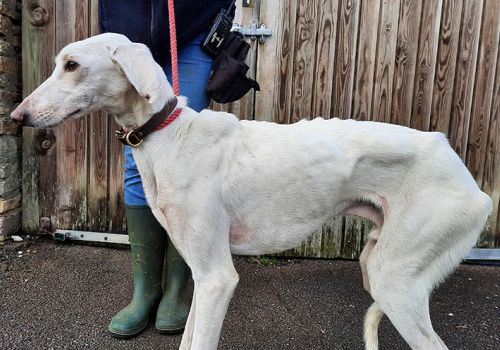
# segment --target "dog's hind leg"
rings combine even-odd
[[[369,279],[368,276],[367,265],[368,259],[376,245],[380,230],[377,226],[368,234],[368,240],[360,256],[360,263],[362,274],[363,282],[363,286],[365,290],[370,291]]]
[[[365,331],[366,349],[373,350],[377,349],[377,327],[383,314],[386,314],[397,330],[413,350],[440,350],[447,349],[432,327],[429,310],[429,296],[433,288],[448,271],[444,271],[445,267],[440,265],[438,260],[447,254],[446,247],[440,241],[431,241],[425,238],[426,234],[419,232],[410,235],[402,232],[395,233],[389,221],[382,229],[378,242],[367,259],[367,268],[370,284],[370,292],[375,302],[369,310],[365,322]],[[401,244],[400,237],[405,237],[405,244]]]
[[[374,288],[372,292],[376,301],[376,305],[380,307],[380,317],[375,320],[374,327],[378,326],[381,316],[382,311],[388,316],[392,323],[411,348],[415,350],[443,350],[447,348],[433,329],[431,322],[428,303],[429,297],[428,291],[421,289],[413,282],[400,280],[400,283],[395,284],[390,287],[384,287],[382,293]],[[367,349],[377,349],[377,347],[369,347],[367,341]]]
[[[395,327],[412,349],[439,350],[448,348],[433,329],[429,312],[429,297],[432,289],[456,268],[476,241],[485,222],[491,206],[488,198],[482,194],[478,196],[473,193],[455,197],[443,197],[439,200],[435,200],[431,206],[426,202],[420,203],[414,202],[412,207],[402,207],[393,211],[393,217],[388,217],[382,229],[378,240],[367,259],[367,268],[370,284],[370,292],[380,310],[387,315]],[[380,319],[376,317],[367,326],[376,325]],[[371,345],[367,344],[367,349],[377,349]],[[376,333],[372,332],[373,337],[376,341]],[[427,198],[432,196],[421,196]]]

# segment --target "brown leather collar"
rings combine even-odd
[[[137,147],[142,144],[144,138],[150,134],[158,128],[172,113],[177,105],[177,98],[173,97],[166,103],[162,110],[156,113],[148,120],[141,126],[136,128],[129,131],[124,131],[123,129],[115,131],[115,134],[119,141],[126,145],[133,147]]]

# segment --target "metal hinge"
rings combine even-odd
[[[252,20],[249,27],[244,27],[238,23],[234,23],[232,27],[231,31],[236,31],[240,33],[245,36],[249,36],[251,40],[255,40],[258,38],[261,43],[264,43],[267,37],[272,35],[272,29],[267,27],[262,23],[258,28],[258,24],[256,20]]]

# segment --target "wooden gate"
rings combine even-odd
[[[288,123],[317,116],[351,118],[395,123],[425,130],[439,130],[449,135],[451,144],[464,161],[482,189],[492,196],[495,210],[478,242],[478,247],[500,247],[499,203],[500,199],[500,1],[492,0],[252,0],[249,7],[239,8],[237,22],[245,26],[253,19],[273,29],[273,35],[263,43],[253,41],[248,61],[262,88],[261,92],[248,94],[243,100],[227,105],[214,105],[215,109],[231,111],[243,118]],[[47,131],[24,130],[23,226],[28,231],[39,230],[41,220],[45,225],[50,221],[53,228],[70,228],[95,231],[122,232],[124,228],[122,197],[122,174],[123,162],[121,145],[111,136],[115,127],[111,119],[97,113],[87,118]],[[97,0],[62,1],[48,0],[24,0],[23,5],[23,89],[25,96],[47,77],[53,67],[53,57],[66,43],[97,33]],[[350,217],[328,222],[306,243],[286,255],[353,258],[358,256],[368,224]]]
[[[116,127],[113,120],[102,113],[94,113],[88,117],[66,123],[56,128],[48,130],[33,130],[25,127],[23,138],[23,228],[28,231],[38,230],[41,225],[43,229],[75,229],[93,231],[123,232],[125,228],[123,210],[123,146],[115,140],[113,134]],[[54,57],[66,44],[98,33],[96,0],[61,1],[49,0],[24,0],[23,5],[23,95],[27,95],[50,75],[54,67]]]

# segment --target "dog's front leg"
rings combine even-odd
[[[193,301],[181,344],[180,349],[185,350],[216,350],[223,322],[231,297],[239,279],[233,265],[229,242],[229,219],[221,203],[216,200],[205,199],[208,203],[203,201],[203,196],[197,192],[196,201],[187,200],[174,209],[170,206],[163,207],[160,205],[154,209],[155,215],[161,224],[167,227],[170,238],[191,269],[194,282],[194,288]]]
[[[193,294],[191,306],[187,321],[185,327],[183,334],[182,340],[180,345],[179,350],[190,350],[191,348],[192,341],[193,337],[194,327],[196,308],[196,293],[194,292]]]
[[[191,311],[195,313],[190,316],[190,324],[184,335],[183,343],[187,344],[191,341],[190,350],[216,350],[223,322],[229,303],[239,279],[233,264],[229,242],[229,220],[223,211],[216,210],[217,205],[212,204],[203,208],[211,208],[210,212],[203,212],[202,217],[193,217],[187,228],[191,228],[184,235],[185,239],[184,243],[186,258],[192,271],[194,283],[194,305]],[[192,334],[189,334],[192,326]]]
[[[238,281],[238,277],[231,260],[227,260],[220,269],[214,269],[200,279],[195,280],[196,301],[194,329],[192,340],[191,350],[216,350],[218,343],[224,318],[231,298]]]

